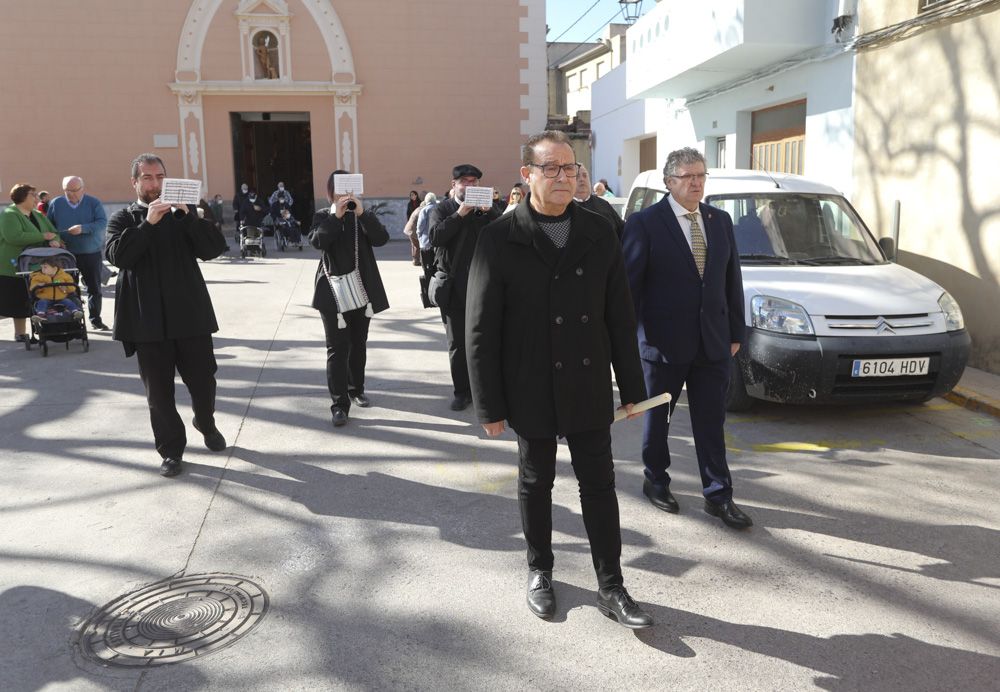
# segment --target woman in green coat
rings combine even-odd
[[[15,341],[26,342],[30,339],[27,328],[27,319],[31,314],[31,306],[24,278],[16,276],[18,255],[27,247],[47,243],[55,248],[61,246],[56,229],[46,217],[36,210],[37,200],[36,188],[27,184],[19,183],[11,189],[10,197],[13,203],[0,214],[0,316],[13,318]]]

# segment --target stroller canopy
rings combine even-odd
[[[50,258],[57,258],[60,265],[63,269],[77,269],[75,257],[73,254],[64,248],[42,247],[32,247],[24,249],[18,257],[18,272],[27,272],[36,271],[39,267],[42,260]]]

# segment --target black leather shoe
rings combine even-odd
[[[92,328],[95,330],[104,331],[110,331],[111,328],[107,325],[101,320],[97,319],[91,321]]]
[[[340,427],[346,425],[348,418],[347,413],[342,409],[338,407],[334,407],[332,413],[332,423],[334,427]]]
[[[555,596],[551,581],[551,571],[530,570],[527,588],[527,604],[532,613],[543,619],[551,619],[555,612]]]
[[[660,510],[670,513],[679,513],[679,504],[671,493],[668,486],[663,486],[652,483],[649,479],[645,479],[643,486],[643,492],[652,504]]]
[[[371,407],[371,403],[368,397],[362,392],[361,393],[357,393],[350,396],[351,401],[356,405],[363,408]]]
[[[619,624],[631,629],[643,629],[653,626],[653,619],[632,599],[623,586],[615,586],[606,590],[602,589],[598,591],[598,600],[597,605],[599,610],[608,617],[617,620]]]
[[[731,500],[725,503],[720,504],[714,503],[706,499],[704,507],[706,513],[721,518],[724,523],[731,528],[740,529],[746,529],[753,525],[751,518],[738,508],[736,504]]]
[[[453,411],[461,411],[468,407],[472,402],[471,397],[462,395],[454,397],[449,407]]]
[[[207,432],[201,430],[196,420],[192,418],[192,424],[195,429],[203,434],[205,446],[211,451],[216,452],[222,451],[226,449],[228,445],[224,437],[217,428]]]
[[[163,459],[160,469],[160,475],[166,477],[174,477],[181,473],[181,461],[180,459],[168,457]]]

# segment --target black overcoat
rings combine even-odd
[[[219,330],[209,293],[197,261],[214,259],[226,250],[226,240],[213,222],[198,217],[193,206],[188,206],[188,213],[179,219],[168,213],[156,225],[146,222],[147,209],[136,202],[114,214],[108,222],[105,256],[110,263],[120,269],[117,279],[113,338],[123,342],[128,356],[134,352],[133,344],[206,335]]]
[[[331,263],[331,274],[342,275],[353,271],[355,264],[355,218],[357,219],[358,243],[358,260],[362,281],[374,313],[386,310],[389,306],[387,297],[372,248],[385,245],[389,238],[388,231],[373,213],[366,210],[357,218],[353,212],[345,212],[343,219],[338,219],[328,208],[319,211],[314,215],[309,234],[309,241],[311,245],[329,255]],[[312,307],[329,315],[337,315],[337,306],[328,281],[324,273],[321,259],[315,275]]]
[[[607,219],[571,203],[572,228],[567,246],[559,253],[547,239],[530,212],[530,198],[483,230],[474,254],[468,285],[466,320],[467,355],[473,395],[478,418],[483,423],[505,420],[523,438],[562,436],[601,428],[612,423],[614,407],[610,369],[612,365],[623,403],[636,403],[647,398],[636,340],[636,322],[618,238]]]
[[[464,311],[469,269],[480,231],[500,215],[495,206],[482,215],[472,212],[463,217],[458,214],[459,203],[452,198],[448,198],[434,206],[430,213],[429,224],[429,237],[431,244],[435,249],[435,261],[438,268],[451,276],[453,281],[451,295],[446,313]]]

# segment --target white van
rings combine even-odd
[[[891,237],[877,242],[846,198],[833,188],[798,176],[745,170],[711,169],[706,183],[705,202],[730,214],[741,259],[748,338],[734,361],[727,404],[730,411],[747,410],[755,399],[789,403],[827,403],[898,400],[923,401],[951,390],[963,373],[971,344],[961,311],[953,297],[928,278],[890,261],[895,255]],[[625,217],[662,199],[666,193],[661,170],[641,172],[634,183],[624,210]]]

